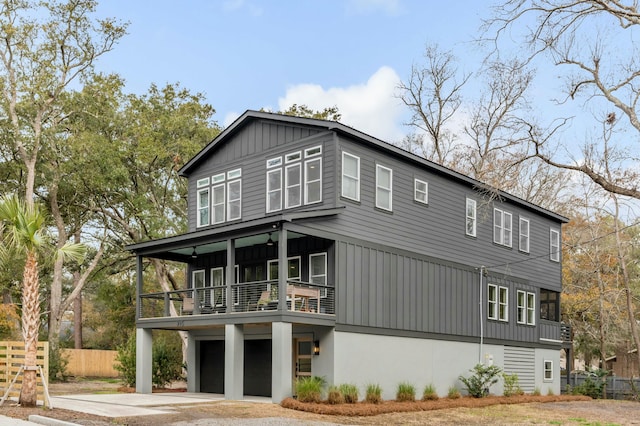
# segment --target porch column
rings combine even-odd
[[[292,323],[274,322],[272,324],[272,402],[279,403],[286,398],[292,396],[292,382],[293,378],[292,357]],[[280,299],[285,299],[281,296]]]
[[[279,232],[278,249],[278,296],[278,309],[281,313],[287,310],[287,306],[286,302],[288,270],[287,251],[287,231],[285,228],[283,223]]]
[[[153,362],[152,357],[152,330],[148,329],[138,328],[136,330],[136,392],[139,393],[148,394],[152,393],[152,366]]]
[[[242,400],[244,395],[243,385],[244,349],[244,331],[242,325],[232,324],[225,324],[225,358],[224,387],[225,399],[230,400]]]
[[[143,267],[142,256],[138,255],[136,257],[136,302],[136,315],[135,313],[136,320],[142,317],[142,305],[140,296],[143,291]]]
[[[198,392],[200,388],[199,379],[200,375],[197,351],[197,342],[194,338],[191,332],[187,331],[187,346],[186,350],[187,374],[187,392]]]
[[[226,297],[225,296],[226,303],[226,313],[233,312],[234,308],[232,286],[235,282],[235,239],[227,239],[227,256],[226,279],[226,291],[225,289]]]

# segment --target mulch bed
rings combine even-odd
[[[332,405],[325,402],[317,403],[304,403],[292,398],[287,398],[281,402],[281,406],[285,408],[326,415],[361,416],[373,416],[387,413],[425,411],[453,408],[479,408],[493,405],[506,404],[541,403],[554,402],[581,401],[588,401],[592,399],[585,396],[567,395],[545,396],[522,395],[507,397],[490,396],[483,398],[464,397],[456,399],[442,398],[437,400],[408,402],[386,401],[379,404],[360,402],[353,404],[340,404]]]

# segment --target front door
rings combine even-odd
[[[294,339],[294,372],[295,376],[294,379],[301,377],[310,377],[312,374],[311,368],[313,349],[313,343],[311,339],[308,339]]]
[[[225,340],[217,340],[213,341],[199,341],[200,353],[200,392],[224,394],[225,345]]]

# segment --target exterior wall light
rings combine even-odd
[[[319,340],[315,340],[314,342],[313,353],[315,355],[319,355],[320,353],[320,344]]]

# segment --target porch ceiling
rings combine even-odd
[[[226,250],[226,241],[221,241],[217,242],[192,246],[171,250],[168,252],[180,255],[189,256],[192,254],[195,246],[197,256],[198,255],[210,253]],[[236,248],[240,248],[245,247],[263,244],[266,244],[270,237],[274,243],[277,243],[279,239],[279,232],[275,232],[258,234],[236,239],[235,244]],[[303,237],[305,235],[290,231],[287,234],[287,239],[294,239]]]

